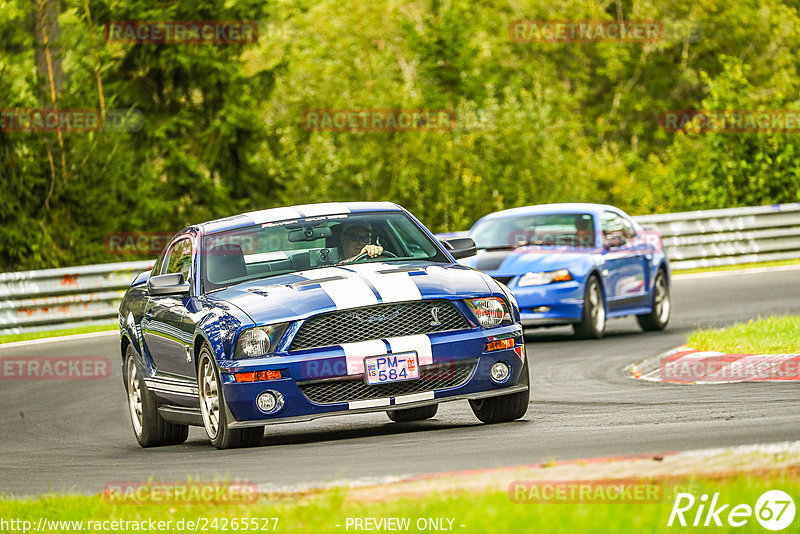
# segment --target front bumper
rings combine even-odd
[[[517,300],[520,310],[521,321],[524,326],[546,326],[566,324],[579,322],[583,312],[583,287],[577,280],[567,282],[559,282],[540,286],[516,287],[511,288]],[[536,310],[547,306],[546,312]]]
[[[474,329],[469,331],[436,333],[427,336],[429,347],[419,348],[419,354],[427,352],[430,367],[465,364],[465,362],[475,362],[469,376],[454,386],[405,394],[400,387],[398,395],[375,398],[359,398],[334,402],[313,402],[299,386],[310,382],[337,384],[345,380],[351,383],[362,378],[363,374],[348,372],[342,347],[332,347],[302,351],[292,355],[240,362],[236,369],[222,368],[223,393],[228,414],[229,428],[238,428],[288,422],[303,421],[334,415],[383,411],[410,408],[458,399],[475,399],[524,391],[528,386],[520,384],[525,355],[521,328],[518,324],[486,330]],[[282,379],[255,382],[241,383],[235,382],[234,372],[257,370],[281,370]],[[257,396],[267,390],[280,393],[284,400],[283,406],[274,413],[262,413],[255,404]],[[489,370],[498,360],[507,363],[512,370],[506,380],[499,384],[491,380]],[[515,346],[508,349],[486,352],[487,341],[510,337],[515,339]],[[420,361],[423,372],[425,367]]]

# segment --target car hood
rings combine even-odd
[[[256,324],[269,324],[300,319],[322,312],[353,308],[383,303],[436,298],[460,299],[486,295],[498,289],[488,287],[490,282],[484,274],[461,265],[453,264],[438,264],[417,262],[373,262],[315,269],[249,281],[209,294],[208,299],[226,301],[236,306],[249,315]]]
[[[543,272],[566,268],[578,261],[586,261],[594,254],[599,252],[595,249],[547,249],[540,247],[523,247],[512,250],[480,250],[475,256],[462,260],[462,264],[485,272],[493,276],[516,276],[531,272]]]

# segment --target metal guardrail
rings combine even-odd
[[[672,269],[685,269],[743,264],[757,262],[800,259],[800,203],[765,206],[708,210],[634,217],[641,225],[654,227],[661,232]]]
[[[52,329],[114,322],[122,296],[136,275],[152,267],[154,261],[140,261],[20,272],[0,273],[0,334],[22,333]]]
[[[634,217],[640,224],[655,228],[661,232],[673,270],[800,258],[800,203],[767,206],[710,210]],[[113,322],[122,296],[134,277],[140,272],[151,268],[154,261],[140,261],[0,274],[0,335]],[[464,232],[450,232],[452,237]]]

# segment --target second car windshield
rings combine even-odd
[[[563,247],[593,247],[595,243],[595,229],[592,215],[583,213],[568,213],[564,214],[533,214],[493,218],[480,222],[470,231],[470,235],[475,241],[478,249],[512,249],[528,245]]]
[[[329,266],[376,261],[416,260],[449,261],[417,224],[403,213],[370,213],[319,217],[253,226],[205,236],[202,242],[204,290],[212,290],[249,280]],[[377,246],[382,252],[374,257],[362,252],[369,245]]]

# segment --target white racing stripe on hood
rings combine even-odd
[[[420,366],[425,365],[429,365],[433,363],[431,343],[428,335],[423,334],[409,336],[395,337],[385,339],[390,345],[393,354],[415,351],[418,356],[418,363]]]
[[[320,282],[321,288],[327,293],[338,309],[347,309],[378,304],[378,300],[375,294],[366,282],[347,270],[335,268],[325,268],[314,270],[304,271],[298,274],[306,279],[313,280],[328,278],[332,276],[341,276],[343,279]]]
[[[345,353],[347,369],[347,375],[364,374],[364,357],[383,355],[387,353],[386,346],[382,340],[370,340],[368,341],[341,344],[341,346]]]
[[[356,267],[350,266],[359,275],[364,277],[373,285],[380,295],[382,302],[386,303],[406,301],[421,300],[422,298],[420,291],[413,279],[408,272],[399,272],[384,274],[377,273],[381,270],[391,270],[392,266],[384,264],[363,264]]]

